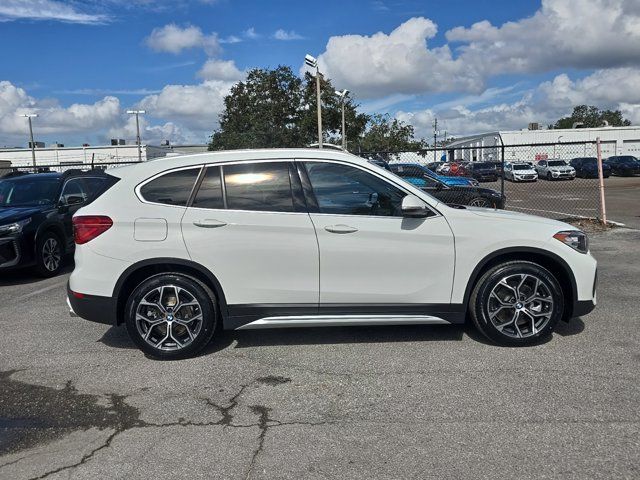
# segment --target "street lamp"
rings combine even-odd
[[[140,114],[144,114],[147,112],[144,110],[127,110],[126,114],[135,115],[136,119],[136,124],[137,134],[136,141],[138,148],[138,161],[141,162],[141,141],[139,123],[139,116]]]
[[[340,99],[341,103],[342,125],[342,147],[346,152],[347,147],[346,140],[345,117],[345,99],[349,92],[347,89],[342,89],[344,90],[334,92]]]
[[[323,147],[322,126],[321,99],[321,87],[320,83],[321,79],[321,75],[319,71],[318,62],[316,58],[308,54],[305,57],[305,64],[310,67],[316,69],[316,85],[317,107],[318,133],[318,144],[320,149],[324,148]]]
[[[32,161],[34,169],[35,171],[36,166],[35,147],[34,136],[33,138],[32,118],[38,117],[38,114],[21,114],[20,116],[24,117],[28,119],[28,122],[30,134],[30,142],[32,157]]]
[[[554,159],[557,158],[556,155],[556,145],[559,144],[560,144],[560,139],[563,138],[563,135],[561,135],[557,138],[557,142],[555,143],[554,144],[553,155]]]

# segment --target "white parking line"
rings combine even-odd
[[[59,288],[67,283],[64,280],[63,282],[59,282],[54,284],[35,291],[29,293],[21,296],[14,299],[16,301],[20,301],[40,294],[45,292]]]

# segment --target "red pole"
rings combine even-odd
[[[599,136],[596,140],[597,152],[598,173],[599,179],[600,201],[600,208],[601,222],[606,225],[607,224],[606,213],[605,196],[605,192],[602,160],[600,139]]]

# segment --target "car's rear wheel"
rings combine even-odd
[[[471,317],[478,330],[488,338],[498,344],[510,346],[523,346],[535,344],[549,336],[562,316],[564,305],[563,292],[556,278],[546,269],[535,263],[523,261],[512,261],[495,266],[486,272],[477,282],[470,299]]]
[[[216,330],[217,316],[215,295],[207,286],[195,278],[181,274],[162,274],[152,277],[141,283],[129,297],[126,307],[126,324],[129,335],[139,348],[152,357],[162,359],[180,359],[194,355],[208,344]]]
[[[36,243],[36,261],[35,270],[40,276],[47,277],[52,277],[58,274],[62,267],[64,256],[64,250],[63,245],[59,237],[53,232],[44,232],[38,239]]]

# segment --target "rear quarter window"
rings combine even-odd
[[[170,172],[160,176],[143,185],[140,189],[140,194],[144,200],[148,202],[179,206],[186,206],[198,175],[200,171],[200,167]]]

